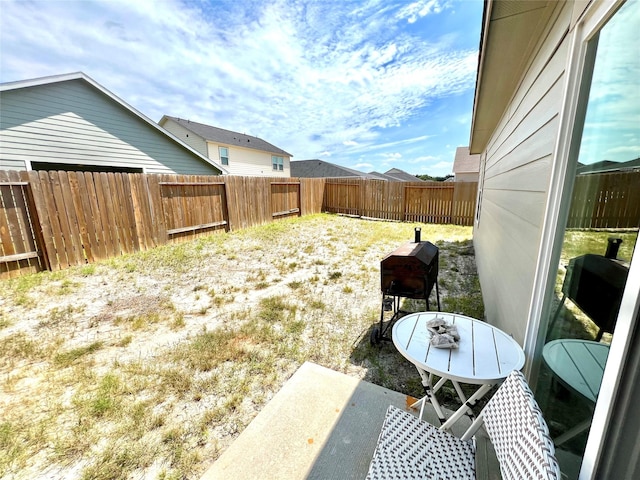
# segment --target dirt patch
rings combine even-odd
[[[0,426],[0,476],[8,478],[197,478],[227,447],[304,361],[310,361],[418,397],[422,390],[416,370],[387,343],[375,348],[369,344],[369,331],[378,321],[381,303],[379,266],[382,257],[413,237],[413,225],[371,221],[328,215],[316,215],[226,234],[218,234],[65,271],[34,275],[0,283],[0,339],[2,386],[0,401],[4,414]],[[422,238],[440,247],[440,289],[442,308],[482,318],[483,309],[468,227],[422,225]],[[403,308],[423,311],[425,302],[410,302]]]

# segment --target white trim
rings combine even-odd
[[[478,186],[476,198],[476,209],[474,217],[474,233],[480,226],[481,211],[482,207],[482,203],[484,184],[486,173],[486,166],[487,154],[486,149],[480,156],[480,160],[478,176]]]
[[[590,40],[625,0],[618,0],[614,2],[596,1],[586,9],[582,18],[577,24],[571,37],[571,45],[565,73],[566,77],[563,102],[560,112],[560,128],[554,149],[554,159],[550,181],[537,265],[534,279],[533,292],[523,346],[528,359],[524,372],[531,384],[535,384],[550,308],[550,297],[551,287],[555,281],[556,271],[551,272],[551,265],[559,265],[560,249],[554,250],[554,245],[560,244],[564,232],[560,225],[565,226],[569,205],[563,205],[564,198],[569,198],[572,188],[576,165],[569,165],[570,150],[577,147],[574,136],[575,121],[578,114],[580,89],[583,82],[587,45]]]
[[[485,10],[483,14],[482,36],[480,46],[479,58],[477,76],[475,88],[476,94],[474,97],[474,101],[472,115],[472,121],[470,131],[469,148],[469,152],[471,155],[471,149],[478,105],[479,98],[478,94],[484,68],[484,64],[486,59],[486,52],[489,28],[491,23],[491,14],[493,5],[493,1],[485,1]],[[482,148],[485,152],[487,148],[486,141]]]
[[[597,464],[604,449],[603,443],[606,430],[609,425],[612,412],[612,406],[618,390],[624,362],[629,353],[634,320],[640,307],[640,235],[636,240],[626,285],[613,336],[593,417],[579,476],[579,480],[592,479]]]
[[[524,345],[525,352],[530,360],[525,367],[525,372],[530,382],[535,384],[551,306],[551,295],[556,275],[554,266],[559,264],[560,249],[554,247],[562,242],[569,207],[567,200],[571,195],[576,165],[570,161],[575,148],[579,148],[582,125],[576,125],[576,120],[580,120],[581,109],[586,109],[586,104],[581,104],[586,74],[585,68],[589,42],[625,1],[617,0],[613,2],[597,1],[588,6],[571,35],[571,44],[566,70],[565,93],[560,114],[560,127],[554,150],[554,161],[551,174],[545,215]],[[578,480],[592,479],[604,447],[602,442],[610,417],[615,393],[618,389],[621,370],[629,349],[630,335],[636,313],[640,303],[640,247],[637,239],[630,270],[603,379],[590,430]]]
[[[556,276],[555,268],[551,273],[551,265],[558,265],[560,253],[552,247],[562,241],[563,229],[558,228],[562,216],[567,214],[568,206],[563,207],[563,199],[567,197],[567,189],[571,190],[571,176],[568,171],[571,142],[579,97],[579,86],[582,75],[587,44],[581,40],[581,26],[577,26],[571,36],[571,44],[565,71],[564,96],[559,118],[560,128],[554,147],[554,158],[546,203],[547,207],[545,213],[534,283],[523,347],[528,360],[524,372],[531,384],[536,383],[540,357],[546,331],[546,322],[542,324],[542,319],[547,319],[550,307],[547,300]]]

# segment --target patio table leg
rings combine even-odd
[[[468,401],[466,396],[461,388],[459,383],[455,381],[452,380],[452,383],[459,397],[462,404],[462,405],[466,405]],[[472,408],[467,405],[467,414],[472,421],[475,417]]]
[[[557,447],[562,444],[586,430],[591,424],[591,420],[588,419],[581,422],[555,439],[554,438],[554,443]]]
[[[447,379],[442,377],[431,390],[432,395],[436,393],[446,383]],[[427,397],[425,396],[419,400],[409,405],[409,408],[417,408],[422,405]],[[425,374],[420,374],[422,381],[423,387],[424,385],[426,372],[422,372]],[[429,379],[426,379],[426,381],[431,382],[431,374],[429,374]],[[418,368],[418,374],[420,371]]]
[[[427,373],[421,369],[417,368],[419,374],[420,374],[425,392],[425,396],[417,402],[410,406],[415,408],[419,404],[421,405],[419,418],[423,419],[424,410],[426,402],[431,403],[438,417],[441,424],[443,424],[446,420],[444,413],[437,399],[435,394],[447,380],[442,378],[436,383],[435,387],[432,386],[432,375]]]
[[[481,398],[488,392],[489,392],[493,384],[483,384],[455,413],[443,424],[441,425],[440,430],[446,430],[450,429],[453,424],[458,420]]]

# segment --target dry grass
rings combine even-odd
[[[226,234],[219,234],[61,272],[25,276],[0,283],[0,403],[0,477],[20,479],[49,478],[90,479],[142,478],[197,479],[253,418],[304,361],[309,361],[410,394],[419,395],[422,390],[415,370],[388,343],[379,348],[369,346],[369,329],[377,322],[380,310],[379,265],[382,257],[413,237],[413,225],[370,221],[327,215],[316,215]],[[470,241],[470,227],[422,225],[422,238],[437,244],[441,250],[440,283],[443,308],[483,318],[483,309]]]

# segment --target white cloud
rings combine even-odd
[[[426,163],[433,164],[433,162],[438,160],[438,158],[433,156],[421,156],[415,158],[411,160],[409,160],[409,163],[413,164]]]
[[[410,23],[414,23],[419,19],[431,13],[439,13],[446,7],[446,3],[441,2],[437,0],[421,0],[409,4],[398,13],[398,17],[406,20]]]
[[[626,145],[624,146],[620,146],[609,149],[606,153],[613,154],[629,154],[637,156],[640,156],[640,145]]]
[[[448,5],[437,1],[398,2],[380,1],[347,2],[266,0],[249,4],[241,2],[121,1],[3,2],[0,20],[0,74],[2,82],[81,70],[155,121],[165,113],[259,136],[303,159],[346,152],[352,154],[396,148],[429,138],[425,136],[379,142],[382,130],[402,125],[437,100],[473,90],[477,60],[476,50],[452,47],[452,36],[427,38],[428,27],[422,33],[405,30],[407,19],[441,15]]]
[[[373,168],[373,164],[369,163],[358,163],[352,168],[361,170],[365,169],[369,169]]]

